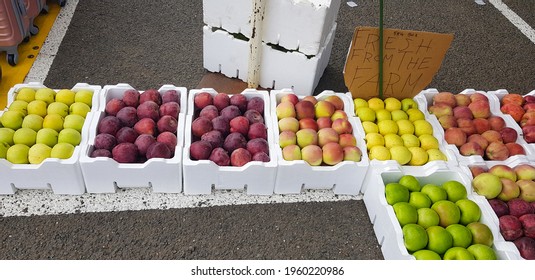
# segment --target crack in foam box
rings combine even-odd
[[[180,101],[181,111],[178,116],[177,141],[173,157],[169,159],[159,158],[152,158],[143,163],[119,163],[111,158],[103,157],[92,158],[90,155],[94,148],[94,141],[97,134],[98,123],[106,116],[105,109],[105,105],[111,98],[121,98],[124,92],[129,89],[136,89],[127,84],[121,83],[116,85],[107,85],[103,87],[101,98],[99,111],[95,113],[93,120],[89,129],[89,139],[87,143],[83,148],[80,158],[80,164],[84,177],[86,188],[88,193],[115,193],[118,188],[131,188],[150,187],[154,193],[180,193],[182,190],[182,159],[184,123],[185,119],[187,89],[183,87],[176,87],[173,85],[164,85],[157,90],[162,94],[168,90],[176,90],[180,92]]]
[[[467,197],[478,204],[482,212],[480,221],[488,226],[493,234],[494,238],[494,243],[492,247],[497,255],[498,259],[518,259],[516,248],[511,247],[503,238],[499,232],[499,228],[492,222],[491,218],[488,214],[488,207],[491,207],[478,195],[474,195],[471,186],[471,181],[461,168],[446,167],[440,164],[434,164],[409,171],[402,170],[398,165],[385,163],[382,167],[371,167],[366,177],[364,184],[372,185],[364,195],[363,199],[367,209],[370,220],[372,222],[374,231],[382,252],[385,259],[400,260],[413,260],[415,259],[407,250],[404,244],[402,229],[398,221],[392,206],[387,203],[385,196],[385,187],[388,183],[397,182],[404,175],[411,175],[416,177],[419,181],[421,186],[430,183],[437,185],[441,185],[446,182],[451,180],[455,180],[463,184],[467,190]]]
[[[414,98],[417,102],[419,106],[435,129],[436,127],[440,135],[439,141],[442,141],[444,146],[453,153],[459,162],[465,164],[484,160],[482,156],[477,155],[465,156],[461,154],[459,148],[452,144],[447,143],[445,139],[445,131],[442,127],[436,116],[429,112],[427,108],[431,105],[433,96],[440,92],[436,89],[428,89],[421,92]],[[491,116],[500,116],[505,122],[507,127],[514,128],[518,136],[516,142],[518,144],[523,148],[526,154],[524,155],[514,155],[509,158],[522,158],[533,159],[535,156],[534,147],[532,147],[522,138],[522,131],[510,115],[504,114],[500,111],[496,111],[496,106],[493,105],[496,101],[494,97],[489,93],[472,89],[467,89],[458,94],[463,94],[470,95],[477,92],[486,95],[489,101],[491,112]],[[495,161],[494,159],[489,161]]]
[[[211,88],[191,89],[188,96],[188,115],[186,116],[183,161],[184,194],[188,195],[205,194],[211,194],[213,190],[242,190],[249,195],[269,195],[273,194],[277,169],[277,163],[275,155],[275,145],[273,141],[273,132],[270,114],[270,106],[269,95],[267,91],[248,89],[238,94],[243,94],[249,100],[254,97],[261,97],[264,101],[264,122],[267,128],[270,162],[251,161],[241,167],[233,166],[219,166],[210,160],[192,160],[190,157],[190,148],[193,138],[191,132],[191,127],[195,114],[193,99],[199,92],[208,92],[214,97],[218,92]]]
[[[98,102],[101,89],[101,86],[91,85],[84,83],[78,83],[70,89],[76,92],[83,89],[93,91],[91,111],[86,116],[81,134],[82,138],[80,144],[75,147],[73,154],[70,158],[66,159],[48,158],[39,164],[13,164],[4,159],[0,159],[0,173],[2,177],[0,181],[0,194],[15,194],[18,189],[23,190],[31,190],[36,189],[51,190],[54,194],[71,195],[79,195],[85,193],[86,189],[79,161],[81,151],[88,141],[89,135],[89,128],[92,121],[94,112],[98,106]],[[8,94],[9,105],[12,101],[16,99],[16,94],[21,88],[28,87],[36,90],[40,88],[47,88],[43,84],[35,82],[31,82],[26,84],[18,84],[11,88]],[[0,111],[0,116],[2,115],[4,111]],[[53,89],[57,92],[60,89]]]
[[[303,160],[298,160],[290,161],[284,160],[280,146],[278,136],[280,132],[278,126],[278,121],[276,113],[276,107],[282,97],[293,92],[290,88],[280,90],[272,90],[270,94],[271,102],[271,116],[273,124],[275,141],[277,146],[276,150],[278,163],[278,168],[275,189],[275,193],[280,194],[297,194],[301,193],[303,189],[331,189],[335,194],[356,195],[360,194],[363,186],[363,181],[369,166],[369,161],[364,140],[364,132],[359,118],[351,116],[351,106],[349,106],[351,102],[344,93],[336,93],[332,91],[324,91],[316,96],[316,100],[322,100],[331,95],[339,96],[344,101],[344,110],[349,117],[349,120],[353,128],[353,134],[357,140],[357,147],[362,151],[362,156],[361,161],[357,162],[349,161],[343,161],[333,166],[312,166]],[[302,100],[303,96],[297,96]]]
[[[259,83],[260,87],[274,89],[293,88],[297,95],[312,95],[324,71],[328,64],[332,48],[336,28],[336,24],[334,24],[328,35],[327,40],[317,55],[309,57],[299,52],[291,51],[287,51],[276,49],[269,45],[263,43],[260,66],[260,74]],[[208,71],[215,72],[220,72],[228,77],[241,79],[243,81],[247,81],[248,72],[249,42],[237,38],[223,30],[212,28],[208,26],[203,26],[203,65]]]
[[[289,50],[297,50],[306,55],[316,55],[320,53],[324,46],[329,40],[329,35],[332,28],[335,24],[341,0],[266,0],[265,14],[263,19],[262,32],[262,42],[277,45]],[[252,5],[253,1],[247,0],[203,0],[203,18],[206,25],[220,28],[228,32],[243,34],[246,38],[251,38],[252,28],[251,23]]]

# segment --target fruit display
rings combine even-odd
[[[86,118],[93,106],[93,90],[87,89],[67,89],[55,90],[45,87],[36,88],[28,86],[24,86],[17,89],[14,93],[14,99],[0,116],[0,159],[4,159],[13,164],[40,164],[48,158],[63,159],[68,159],[72,157],[76,147],[82,143],[82,133]]]
[[[531,260],[535,259],[535,167],[528,163],[521,163],[513,167],[503,164],[498,164],[488,168],[476,165],[469,167],[473,177],[472,186],[476,192],[486,198],[497,218],[500,232],[505,240],[513,242],[522,257]]]
[[[433,126],[425,117],[424,113],[420,110],[416,101],[411,98],[407,98],[400,100],[393,97],[382,99],[375,97],[368,100],[357,98],[353,99],[355,112],[362,122],[362,125],[366,134],[365,137],[367,149],[370,160],[376,159],[381,161],[390,160],[396,160],[400,165],[421,166],[431,161],[438,160],[447,161],[448,158],[440,146],[440,142],[435,133]]]
[[[362,152],[357,145],[357,139],[353,133],[353,127],[345,110],[342,97],[332,94],[320,100],[313,96],[308,96],[300,98],[291,91],[281,96],[278,102],[274,104],[278,130],[278,140],[279,146],[282,150],[282,156],[285,161],[303,160],[312,166],[332,166],[344,161],[360,162],[362,157]]]
[[[178,141],[177,136],[178,120],[181,109],[180,101],[182,92],[175,89],[170,89],[159,91],[154,88],[143,91],[135,89],[128,89],[118,94],[106,94],[101,108],[104,113],[98,120],[95,137],[89,144],[93,147],[88,157],[104,157],[111,158],[119,163],[143,163],[152,158],[163,158],[168,159],[174,157]]]
[[[507,93],[499,94],[498,99],[500,111],[505,114],[510,115],[520,127],[522,131],[522,137],[528,144],[535,143],[535,94],[522,95],[518,93]]]
[[[428,112],[436,117],[436,119],[444,131],[444,141],[457,149],[460,156],[464,157],[477,156],[481,157],[485,160],[498,161],[502,161],[516,155],[526,155],[528,151],[526,149],[518,131],[509,123],[505,115],[493,111],[491,101],[485,93],[474,91],[468,91],[457,94],[449,92],[444,91],[431,94],[427,104]]]

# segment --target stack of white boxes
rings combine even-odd
[[[336,29],[336,20],[341,0],[266,0],[265,13],[262,25],[262,51],[260,65],[260,73],[259,86],[270,89],[293,88],[297,95],[312,95],[328,63]],[[203,27],[204,39],[203,53],[204,57],[204,68],[211,72],[219,72],[228,77],[237,78],[247,82],[249,54],[249,39],[251,38],[252,0],[203,0],[203,14],[205,26]]]

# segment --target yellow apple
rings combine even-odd
[[[15,100],[9,105],[8,110],[11,111],[17,111],[21,112],[24,116],[26,116],[28,112],[27,111],[28,102],[21,100]]]
[[[415,130],[414,129],[414,134],[419,137],[420,136],[425,134],[429,134],[432,135],[433,133],[433,128],[431,124],[426,120],[417,120],[413,122]]]
[[[51,102],[47,107],[47,114],[58,114],[62,116],[63,117],[67,116],[69,113],[69,106],[64,103],[60,102]]]
[[[55,91],[49,88],[40,88],[36,90],[35,95],[35,100],[41,100],[47,103],[48,104],[50,104],[55,101],[55,97],[56,93]]]
[[[15,100],[22,100],[27,102],[28,103],[29,103],[35,99],[35,90],[31,88],[27,87],[23,87],[18,90],[15,97]]]
[[[367,149],[370,150],[372,147],[377,146],[384,146],[385,142],[384,140],[384,136],[378,133],[367,133],[365,137]]]
[[[413,134],[402,134],[401,137],[404,143],[404,146],[408,148],[411,147],[420,147],[420,142],[418,137]]]
[[[400,110],[401,108],[401,101],[393,97],[389,97],[384,100],[385,108],[387,110],[391,112],[396,110]]]
[[[44,117],[47,115],[47,108],[48,104],[44,101],[40,100],[34,100],[29,103],[27,108],[28,112],[28,114],[34,114]]]
[[[91,110],[90,106],[82,102],[76,102],[69,106],[69,113],[72,114],[76,114],[81,116],[85,118],[88,112],[92,111]]]
[[[438,149],[439,147],[439,141],[433,135],[429,134],[424,134],[419,136],[420,143],[422,144],[419,146],[425,150],[434,149]]]
[[[15,132],[13,136],[13,142],[16,144],[23,144],[29,147],[31,147],[36,142],[36,138],[37,132],[30,128],[20,128],[15,131]]]
[[[3,127],[10,128],[14,130],[15,130],[19,129],[22,125],[23,120],[24,116],[21,112],[17,111],[5,111],[0,117],[0,123],[1,123]]]
[[[68,143],[58,143],[52,148],[50,157],[54,158],[63,159],[67,159],[71,157],[73,155],[75,147],[72,144]]]
[[[82,130],[85,120],[85,118],[79,115],[75,114],[69,114],[71,115],[67,115],[64,119],[63,127],[66,128],[72,128],[80,132],[82,132]]]
[[[368,107],[368,103],[365,99],[361,98],[355,98],[353,101],[355,110],[361,107]]]
[[[411,147],[409,148],[408,148],[412,155],[410,162],[409,160],[409,165],[414,166],[419,166],[423,165],[428,162],[428,153],[423,148],[419,147]]]
[[[403,119],[396,121],[396,123],[398,127],[398,135],[410,134],[414,134],[414,130],[415,130],[413,122],[412,122],[407,119]]]
[[[23,144],[13,144],[15,145],[10,146],[6,154],[6,159],[10,162],[14,164],[25,164],[29,163],[28,158],[29,147]]]
[[[45,159],[50,157],[51,152],[52,148],[44,144],[40,143],[37,143],[30,147],[28,154],[28,160],[30,164],[39,164]]]
[[[82,90],[78,90],[75,94],[75,103],[78,102],[84,103],[90,107],[91,108],[92,108],[92,104],[93,92],[89,90],[81,89]]]
[[[58,137],[59,133],[55,130],[51,128],[43,128],[37,132],[36,139],[36,143],[40,143],[48,145],[50,147],[52,147],[57,144],[58,141]]]
[[[34,114],[28,114],[23,120],[21,127],[26,128],[30,128],[36,131],[36,132],[41,129],[43,124],[44,118],[38,115]]]
[[[81,141],[81,133],[74,129],[70,128],[64,128],[59,132],[58,137],[58,143],[69,143],[75,146],[79,145]]]
[[[373,97],[368,100],[368,107],[376,111],[380,109],[384,109],[385,107],[384,101],[381,99],[377,97]]]
[[[366,134],[371,133],[377,133],[379,132],[377,124],[373,123],[375,122],[367,121],[365,121],[361,123]]]
[[[64,119],[61,115],[55,114],[49,114],[45,116],[43,122],[43,128],[51,128],[57,131],[58,132],[62,130],[63,129],[63,125]]]
[[[391,157],[389,149],[383,146],[375,146],[371,148],[369,152],[369,159],[372,160],[374,159],[382,161],[389,160],[391,159]]]
[[[69,106],[75,102],[75,92],[69,89],[60,89],[56,94],[55,101],[63,103]]]

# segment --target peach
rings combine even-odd
[[[246,145],[246,149],[253,155],[257,153],[262,152],[268,154],[269,154],[269,145],[267,140],[262,138],[256,138],[249,141],[248,141]]]
[[[280,103],[285,102],[289,102],[295,105],[299,102],[299,99],[297,95],[293,93],[289,93],[281,97],[280,102]]]
[[[500,133],[497,131],[493,130],[489,130],[484,132],[480,135],[483,136],[489,143],[489,144],[493,142],[502,142],[502,138]]]
[[[458,106],[453,108],[453,116],[455,116],[457,118],[462,118],[473,119],[473,115],[471,110],[470,110],[468,106]]]
[[[243,148],[238,148],[231,152],[230,159],[230,164],[233,166],[240,167],[246,164],[252,160],[252,156],[250,152],[247,149]]]
[[[478,134],[481,134],[486,131],[491,129],[490,123],[489,123],[488,119],[484,118],[477,118],[473,120],[473,124]]]
[[[190,149],[190,156],[192,160],[204,160],[209,159],[210,155],[212,151],[212,147],[210,143],[206,141],[202,140],[200,140],[192,143],[191,142]]]
[[[330,128],[322,128],[317,132],[318,136],[318,143],[320,147],[322,147],[326,144],[332,142],[338,143],[339,141],[339,135],[334,129],[329,127]]]
[[[212,105],[213,103],[213,98],[211,94],[207,92],[199,92],[201,93],[197,93],[194,97],[194,105],[196,109],[200,110],[209,105]],[[142,103],[140,99],[140,104]]]
[[[518,134],[516,130],[510,127],[505,127],[500,130],[499,131],[500,134],[502,139],[502,142],[506,144],[506,143],[510,143],[518,141],[517,140]]]
[[[347,147],[343,147],[344,156],[343,160],[345,161],[349,161],[360,162],[362,157],[362,152],[359,147],[353,146],[345,146]]]
[[[224,149],[220,147],[215,147],[217,148],[213,149],[208,159],[212,161],[219,166],[229,166],[230,164],[230,156],[229,156],[227,151]]]
[[[456,100],[457,106],[468,106],[471,102],[469,95],[463,94],[455,94],[455,98]]]
[[[520,194],[520,189],[518,185],[517,185],[515,181],[508,178],[501,178],[502,186],[502,190],[500,194],[499,194],[497,198],[501,199],[502,201],[506,201],[506,202],[512,199],[517,198]],[[516,174],[515,177],[516,179]]]
[[[502,161],[508,158],[509,156],[509,151],[506,146],[502,142],[496,141],[495,142],[491,142],[488,146],[485,151],[485,154],[488,160],[495,160]]]
[[[156,105],[161,105],[162,103],[162,99],[160,94],[158,90],[153,88],[150,88],[140,93],[139,100],[139,105],[140,105],[147,101],[152,101],[156,103],[158,104]]]
[[[434,115],[438,118],[445,115],[453,115],[453,109],[448,104],[442,103],[435,103],[435,104],[429,107],[429,112]]]
[[[248,100],[246,96],[242,94],[234,94],[230,96],[229,100],[231,105],[233,105],[237,106],[242,114],[247,110],[248,102]]]
[[[460,146],[459,151],[461,155],[466,156],[470,156],[475,155],[484,156],[484,149],[476,142],[466,142],[466,143]]]
[[[510,104],[506,104],[502,105],[500,109],[503,113],[511,115],[511,116],[516,122],[520,122],[525,112],[523,108],[520,106],[516,104],[508,103]]]
[[[348,116],[346,112],[342,110],[336,110],[331,117],[331,120],[334,121],[337,119],[348,119]]]
[[[301,99],[304,101],[308,101],[314,104],[314,105],[316,104],[318,100],[313,96],[306,96]]]
[[[487,97],[483,94],[478,92],[474,92],[476,93],[470,94],[470,98],[471,102],[472,103],[476,101],[484,101],[488,102],[489,101]]]
[[[433,105],[437,104],[438,103],[443,103],[451,107],[453,107],[457,106],[457,102],[454,94],[450,92],[440,92],[436,94],[435,94],[432,99],[433,101]]]
[[[335,165],[339,163],[343,160],[344,156],[343,148],[337,143],[333,142],[330,142],[322,146],[323,162],[328,165]]]
[[[458,127],[459,128],[468,136],[477,133],[476,127],[471,119],[463,118],[459,119],[457,119],[457,123]]]
[[[333,104],[329,102],[324,100],[319,100],[321,101],[318,101],[314,107],[315,107],[315,114],[316,118],[324,117],[328,117],[330,118],[332,116],[336,109],[334,105]]]
[[[214,96],[213,99],[213,105],[220,111],[222,110],[230,105],[230,97],[228,94],[221,92],[220,92]]]
[[[527,103],[522,106],[523,110],[527,112],[535,111],[535,103]]]
[[[247,136],[249,140],[257,138],[262,138],[267,140],[267,126],[263,123],[254,123],[250,125],[249,130],[247,134]]]
[[[194,120],[193,121],[191,127],[191,131],[193,135],[200,138],[203,134],[212,130],[213,126],[212,121],[205,117],[199,117]],[[142,134],[141,131],[140,134]]]
[[[472,134],[467,138],[467,142],[473,142],[478,143],[481,148],[486,149],[489,143],[488,140],[479,134]]]
[[[524,105],[524,99],[522,95],[515,93],[509,93],[507,94],[502,97],[501,102],[502,105],[512,103],[512,104],[516,104],[520,106]]]
[[[250,126],[249,121],[246,117],[242,116],[238,116],[230,120],[229,125],[230,123],[230,132],[237,132],[242,134],[243,135],[247,135]]]
[[[450,144],[454,145],[458,147],[462,146],[466,141],[467,139],[467,135],[459,128],[458,128],[453,127],[446,130],[445,131],[444,137],[447,143]]]
[[[288,131],[284,131],[279,134],[279,145],[282,149],[283,148],[289,145],[293,145],[297,144],[297,139],[296,134],[294,131],[286,130]]]
[[[522,145],[519,144],[515,142],[509,142],[511,143],[506,143],[505,145],[509,151],[509,156],[520,155],[525,155],[526,153]]]
[[[301,129],[300,130],[296,132],[297,145],[301,148],[303,148],[309,145],[317,145],[318,143],[318,135],[316,131],[312,129]]]
[[[450,116],[446,115],[445,116],[441,116],[438,120],[444,130],[449,128],[452,127],[457,127],[457,120],[454,116]]]
[[[350,133],[354,132],[353,131],[351,123],[346,119],[337,119],[335,120],[334,120],[331,127],[339,134]]]
[[[318,125],[318,129],[323,129],[321,128],[329,127],[329,129],[332,125],[332,121],[330,117],[320,117],[319,119],[318,117],[316,121]]]
[[[310,145],[303,147],[301,150],[301,155],[302,159],[312,166],[318,166],[322,164],[323,160],[323,153],[322,148],[316,145]]]
[[[289,161],[296,160],[300,160],[302,159],[301,150],[299,146],[297,145],[288,145],[282,149],[282,155],[284,160]]]
[[[309,128],[313,129],[316,131],[318,131],[319,127],[317,121],[312,118],[305,118],[299,120],[299,127],[300,129]]]
[[[308,101],[299,101],[296,105],[295,103],[295,108],[296,116],[298,120],[305,118],[314,118],[315,116],[315,109],[314,104]]]
[[[499,131],[503,128],[506,127],[506,123],[504,119],[500,116],[490,116],[488,119],[491,129],[498,131]]]
[[[263,98],[256,96],[247,100],[246,110],[242,111],[245,112],[248,110],[255,110],[261,114],[262,116],[264,113],[264,106],[265,108],[264,100]]]
[[[135,131],[139,134],[145,134],[156,135],[157,131],[157,125],[155,121],[153,119],[149,118],[143,118],[138,121],[133,127]],[[192,127],[192,133],[196,136],[200,137],[204,131],[200,134],[196,134],[194,133],[198,131],[193,131],[193,124]],[[203,127],[201,128],[205,128],[207,127]],[[211,127],[211,122],[210,125]]]
[[[276,107],[276,115],[279,120],[288,117],[293,117],[295,118],[297,116],[294,104],[290,102],[280,102]]]
[[[477,166],[473,165],[475,166],[469,166],[469,169],[471,173],[474,178],[478,175],[484,173],[486,173],[488,170],[481,166]]]
[[[283,131],[290,130],[294,132],[297,132],[299,129],[299,121],[294,117],[287,117],[280,119],[278,122],[279,131]]]
[[[344,103],[342,99],[339,96],[335,95],[330,95],[323,99],[323,100],[327,101],[333,104],[335,108],[335,110],[343,110],[344,108]]]
[[[490,105],[488,101],[487,101],[480,100],[471,102],[468,106],[468,107],[472,112],[474,118],[488,118],[491,116]]]
[[[351,146],[355,146],[357,145],[357,141],[354,135],[347,133],[345,134],[340,134],[339,137],[339,144],[343,147]]]

